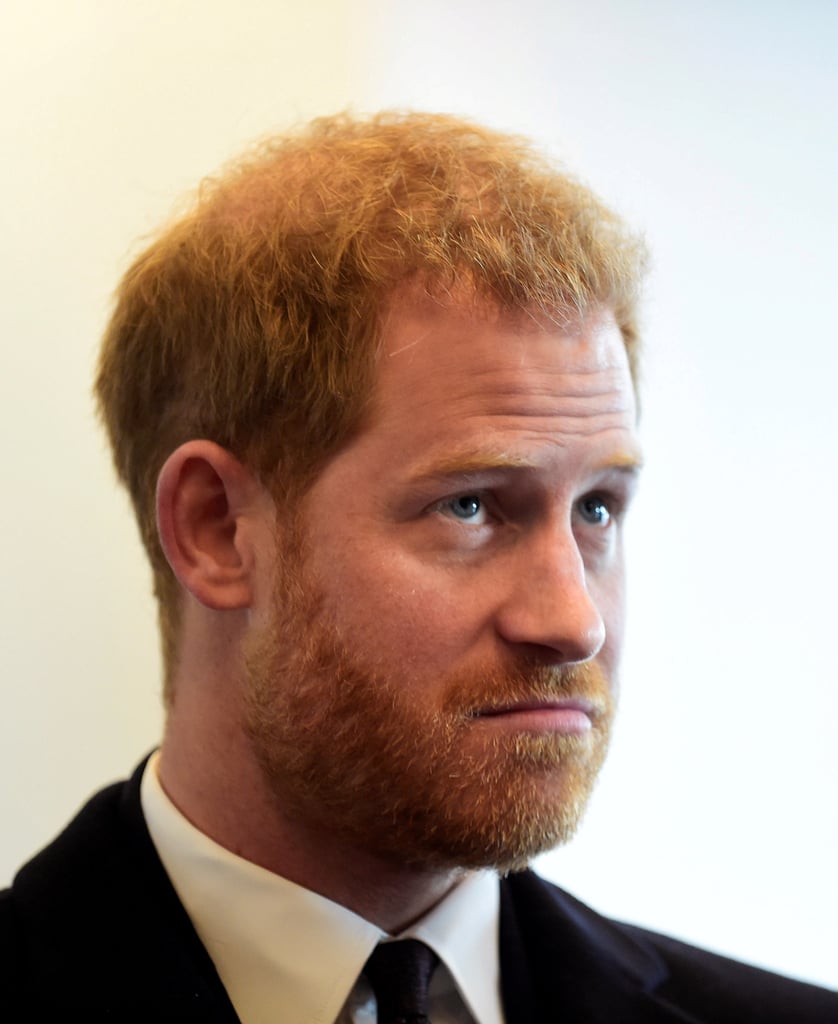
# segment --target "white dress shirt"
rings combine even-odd
[[[242,1024],[275,1024],[278,1020],[301,1024],[375,1024],[375,1001],[361,970],[377,942],[388,937],[381,929],[346,908],[231,853],[197,830],[168,799],[157,778],[155,753],[144,772],[141,790],[142,809],[155,847],[175,889],[216,968]],[[441,960],[430,985],[430,1011],[435,1024],[503,1024],[498,953],[499,893],[497,876],[481,871],[467,876],[432,911],[399,936],[420,938],[435,951]]]

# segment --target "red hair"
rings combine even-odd
[[[566,322],[597,306],[612,310],[635,368],[637,341],[636,303],[644,262],[643,246],[589,190],[542,159],[528,143],[449,116],[387,113],[361,120],[343,116],[317,120],[297,132],[265,140],[218,176],[203,181],[188,211],[169,225],[128,270],[117,291],[115,309],[103,340],[95,386],[99,410],[110,439],[117,472],[129,491],[154,574],[168,678],[176,648],[179,592],[158,541],[155,517],[156,477],[169,454],[184,441],[201,436],[226,447],[273,486],[279,498],[297,496],[357,424],[375,380],[380,311],[398,286],[409,281],[437,294],[462,286],[502,311],[522,310]]]

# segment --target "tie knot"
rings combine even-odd
[[[415,938],[378,944],[363,969],[376,995],[378,1024],[428,1024],[428,991],[431,975],[438,962],[437,955],[426,945]]]

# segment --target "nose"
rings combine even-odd
[[[507,644],[526,647],[548,663],[567,664],[584,662],[596,656],[605,642],[606,632],[605,622],[589,591],[584,562],[572,534],[569,530],[567,535],[558,538],[554,536],[532,544],[530,550],[510,568],[510,585],[507,597],[498,610],[496,621],[497,631]]]

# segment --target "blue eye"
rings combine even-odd
[[[579,501],[578,507],[580,514],[584,521],[590,524],[602,527],[607,526],[611,520],[611,512],[605,499],[600,496],[594,495],[583,498]]]
[[[483,505],[480,498],[475,495],[462,495],[449,500],[445,505],[455,517],[464,520],[471,520],[481,515]]]

